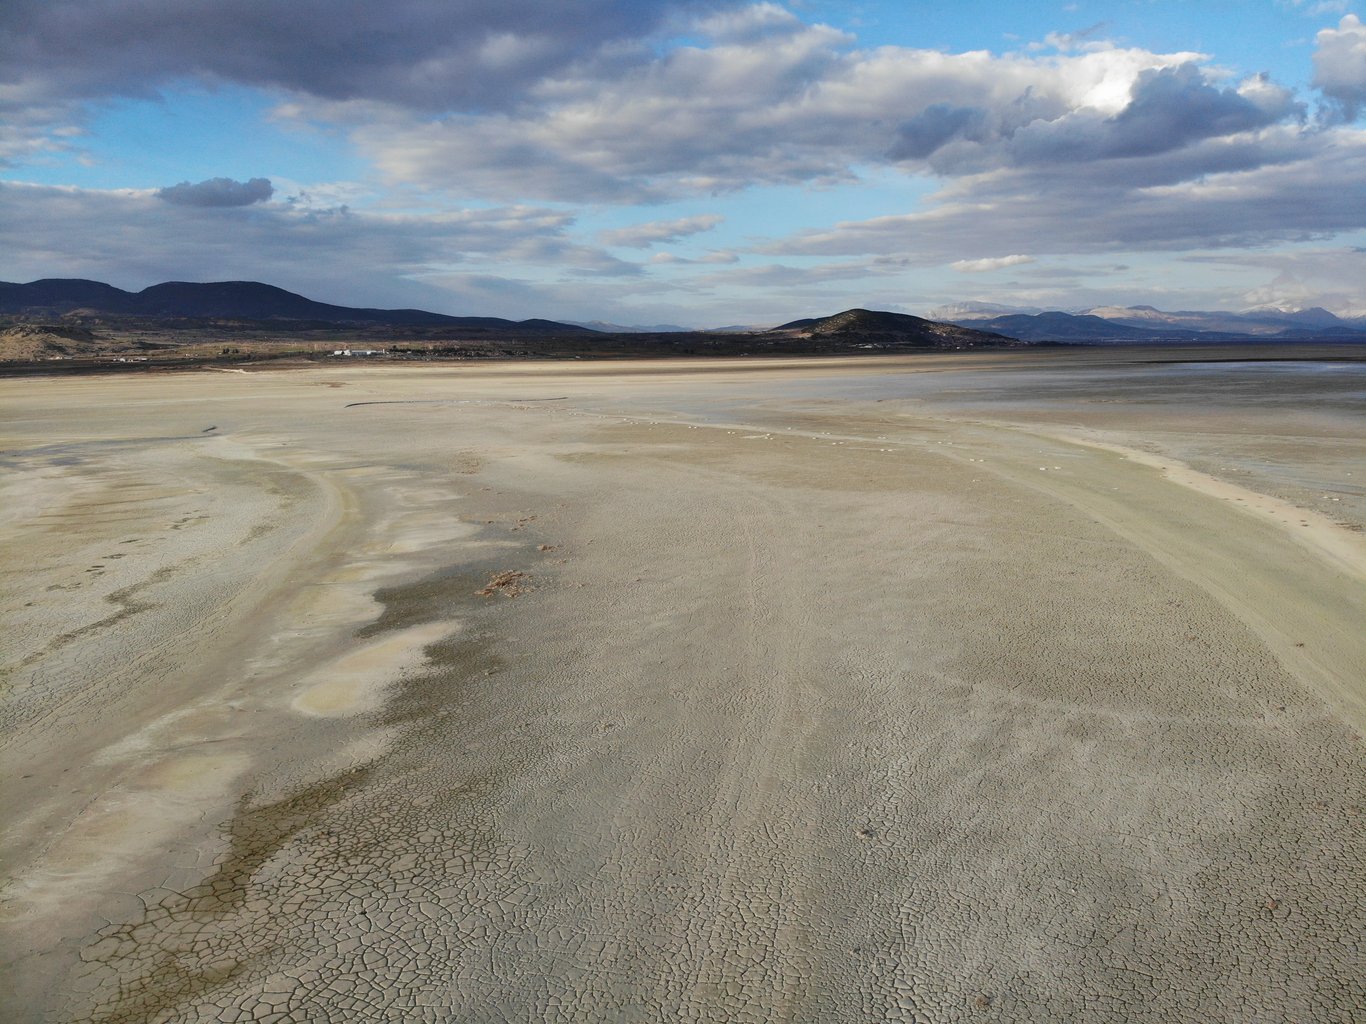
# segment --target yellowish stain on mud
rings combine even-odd
[[[290,703],[296,711],[312,716],[333,717],[359,714],[376,709],[383,701],[385,691],[395,682],[424,664],[426,648],[454,634],[460,627],[450,622],[439,622],[412,627],[384,637],[348,653],[305,678],[306,689]]]

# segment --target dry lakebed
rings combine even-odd
[[[1342,1022],[1366,1020],[1362,895],[1366,874],[1366,364],[1348,357],[1262,361],[1089,350],[849,359],[355,366],[0,380],[0,754],[4,881],[0,914],[0,1018],[7,1022],[348,1022],[771,1021]]]

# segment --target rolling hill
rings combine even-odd
[[[1002,332],[976,329],[904,314],[855,308],[822,318],[809,318],[787,322],[765,334],[808,339],[827,339],[831,341],[860,342],[864,348],[931,349],[947,349],[1012,346],[1022,344],[1018,339]]]

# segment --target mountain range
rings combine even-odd
[[[8,343],[30,349],[39,343],[31,328],[35,319],[62,320],[44,327],[47,345],[68,349],[87,343],[82,332],[110,317],[163,322],[186,320],[201,328],[237,330],[245,325],[273,331],[331,331],[354,328],[413,337],[501,339],[539,337],[619,338],[660,338],[664,347],[689,352],[696,334],[751,338],[762,348],[787,343],[849,349],[896,350],[991,347],[1023,343],[1120,344],[1161,344],[1312,340],[1366,342],[1366,318],[1340,318],[1326,309],[1164,312],[1151,306],[1106,306],[1067,312],[972,302],[940,307],[930,313],[934,319],[854,308],[832,316],[794,320],[775,327],[734,327],[692,331],[670,324],[625,326],[598,321],[584,323],[534,319],[516,321],[494,317],[454,316],[415,309],[378,309],[325,304],[265,283],[243,281],[201,283],[165,282],[133,293],[92,279],[45,279],[22,284],[0,282],[0,314],[27,322]]]
[[[521,333],[583,333],[592,329],[573,324],[537,319],[515,321],[492,317],[459,317],[412,309],[385,309],[346,307],[318,302],[280,288],[257,282],[238,281],[205,283],[167,282],[132,293],[98,281],[78,279],[44,279],[22,284],[0,282],[0,314],[65,315],[80,312],[124,316],[306,321],[321,324],[373,324],[515,331]]]
[[[261,282],[163,283],[134,293],[91,280],[46,279],[23,284],[0,282],[0,363],[50,367],[55,360],[74,370],[116,362],[129,366],[165,365],[167,360],[195,361],[266,358],[377,355],[392,359],[467,358],[618,358],[628,356],[808,355],[1017,347],[1025,343],[1003,335],[897,313],[852,309],[832,316],[793,321],[776,328],[685,330],[657,324],[654,330],[602,324],[603,332],[588,326],[537,319],[514,321],[491,317],[459,317],[412,309],[391,310],[330,305]]]
[[[1256,309],[1243,312],[1219,311],[1189,311],[1165,312],[1149,305],[1096,307],[1070,312],[1032,308],[1014,308],[988,303],[963,303],[934,309],[930,315],[964,326],[1003,333],[1026,340],[1040,341],[1133,343],[1216,342],[1240,339],[1366,341],[1366,317],[1343,318],[1319,307],[1302,310]]]

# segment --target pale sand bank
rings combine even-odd
[[[1366,579],[1366,537],[1343,529],[1340,523],[1317,511],[1301,508],[1290,503],[1199,471],[1177,460],[1161,457],[1135,449],[1061,432],[1056,436],[1076,443],[1111,451],[1156,469],[1175,482],[1215,497],[1242,505],[1244,509],[1277,525],[1287,527],[1291,538],[1326,558],[1349,576]]]
[[[1292,498],[1366,456],[1360,423],[1330,408],[1306,426],[1269,383],[1263,408],[1203,409],[1153,434],[1153,408],[1059,366],[1069,397],[1033,401],[1038,375],[1013,392],[1010,360],[933,357],[901,361],[412,368],[0,382],[3,655],[4,891],[4,1000],[16,1021],[281,1020],[1350,1021],[1366,1002],[1360,967],[1366,700],[1366,589],[1359,534]]]

